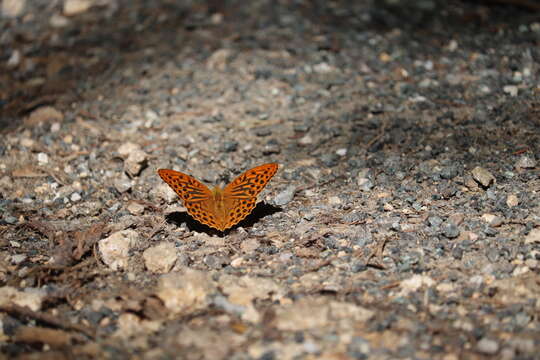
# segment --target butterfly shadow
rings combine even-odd
[[[223,232],[203,224],[194,219],[186,212],[174,212],[170,213],[165,216],[167,222],[179,226],[184,223],[185,223],[188,230],[198,232],[203,232],[209,235],[214,235],[223,236],[227,234],[231,231],[239,227],[250,228],[262,218],[273,214],[282,211],[281,207],[276,206],[263,202],[259,202],[248,216],[231,228],[224,231]]]

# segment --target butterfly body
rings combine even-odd
[[[157,170],[160,176],[178,195],[191,216],[200,222],[216,229],[223,231],[233,226],[242,220],[252,211],[256,204],[257,196],[277,171],[278,165],[273,163],[258,166],[243,173],[223,188],[215,187],[211,190],[205,185],[189,175],[177,171],[166,169]]]

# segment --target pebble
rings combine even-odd
[[[118,152],[124,160],[124,170],[131,176],[137,176],[146,165],[148,159],[148,155],[144,152],[138,144],[128,142],[123,144],[118,148]]]
[[[146,167],[148,155],[142,150],[138,149],[130,152],[127,158],[124,163],[124,169],[130,176],[134,177],[139,175],[142,170]]]
[[[135,202],[133,201],[129,203],[126,208],[132,215],[137,215],[135,216],[142,215],[144,212],[145,206],[137,202]]]
[[[437,228],[438,227],[443,223],[443,219],[441,217],[437,216],[429,216],[427,220],[430,226]]]
[[[513,194],[511,194],[507,196],[506,202],[507,206],[511,208],[516,206],[519,205],[519,200],[517,196]]]
[[[22,15],[23,12],[26,5],[26,0],[3,0],[1,5],[1,15],[4,17],[12,17],[10,18],[16,17]]]
[[[306,135],[304,136],[298,140],[298,143],[301,145],[309,145],[313,143],[313,139],[310,135]]]
[[[514,168],[520,169],[518,168],[525,169],[531,169],[536,167],[537,165],[537,161],[531,157],[527,155],[522,155],[516,163]]]
[[[491,226],[495,227],[499,227],[503,223],[503,219],[500,217],[493,214],[485,213],[487,214],[482,215],[482,220],[483,220]]]
[[[495,177],[487,170],[481,167],[475,167],[472,171],[471,173],[474,180],[476,181],[484,187],[488,187],[495,181]]]
[[[25,119],[25,123],[29,125],[36,125],[41,123],[50,122],[62,122],[64,118],[64,114],[59,111],[53,107],[49,106],[42,106],[31,112],[27,119]]]
[[[16,254],[11,256],[11,263],[17,265],[21,263],[26,260],[27,256],[23,254]]]
[[[71,203],[72,202],[77,202],[81,200],[82,198],[80,194],[76,192],[74,193],[70,196]]]
[[[338,196],[330,196],[328,199],[328,204],[332,206],[334,206],[341,205],[342,201],[341,200]]]
[[[8,60],[6,64],[8,68],[13,69],[20,65],[21,59],[21,52],[17,49],[16,49],[12,51],[11,55]]]
[[[410,293],[418,290],[424,286],[428,287],[432,287],[436,282],[430,277],[425,275],[414,274],[410,278],[402,280],[399,285],[401,289],[400,295],[406,295]]]
[[[47,154],[42,152],[41,152],[37,154],[37,160],[40,165],[44,165],[48,163],[49,159]]]
[[[525,239],[525,244],[527,245],[536,243],[540,243],[540,228],[536,228],[532,230],[531,230]]]
[[[460,231],[457,225],[452,222],[448,221],[446,221],[446,222],[442,224],[442,234],[446,237],[450,239],[453,239],[458,237],[460,233]]]
[[[286,189],[277,194],[274,199],[274,204],[278,206],[282,206],[287,204],[293,200],[295,192],[296,192],[296,186],[292,185],[289,185]]]
[[[129,254],[131,248],[137,244],[139,240],[139,235],[136,231],[128,229],[116,232],[106,238],[99,241],[98,247],[104,263],[112,270],[117,270],[126,269],[128,264]]]
[[[69,16],[73,16],[82,13],[86,12],[92,5],[92,0],[67,0],[64,2],[63,13],[64,15]]]
[[[3,218],[4,221],[9,224],[16,224],[18,221],[19,220],[15,217],[11,215],[4,215]]]
[[[151,190],[152,196],[163,200],[168,204],[170,204],[179,200],[178,195],[165,183],[160,181],[159,185],[158,185]]]
[[[124,193],[128,191],[132,188],[132,182],[130,178],[124,173],[123,172],[120,176],[113,181],[113,185],[118,192],[123,193]]]
[[[154,246],[147,249],[143,252],[143,259],[144,259],[146,268],[150,271],[154,273],[167,273],[171,270],[175,263],[177,259],[177,254],[176,249],[173,243],[167,242],[163,242],[159,244]]]
[[[52,15],[49,20],[49,24],[54,28],[62,28],[67,26],[70,24],[70,20],[66,17],[60,14],[52,14]]]
[[[0,306],[8,305],[12,303],[22,307],[27,307],[33,311],[38,311],[41,309],[43,301],[46,299],[47,295],[46,291],[44,289],[32,288],[27,288],[22,291],[10,286],[4,286],[0,288]]]
[[[358,184],[360,190],[364,192],[368,192],[373,189],[374,185],[372,181],[370,179],[363,177],[362,178],[358,178],[357,182],[357,186]]]
[[[175,272],[164,275],[159,279],[156,294],[157,297],[162,300],[166,308],[173,314],[188,314],[206,308],[210,303],[210,296],[217,291],[215,284],[211,279],[209,273],[188,268],[186,268],[182,273]]]
[[[518,87],[514,85],[507,85],[503,87],[503,89],[504,93],[508,94],[513,97],[517,96],[518,94]]]
[[[499,344],[494,340],[483,337],[481,340],[479,340],[476,347],[477,351],[484,354],[493,355],[497,353],[499,349]]]
[[[233,152],[237,150],[238,148],[239,143],[236,141],[227,141],[223,144],[222,149],[225,152]]]
[[[443,168],[440,172],[440,174],[441,178],[445,179],[450,180],[458,176],[459,172],[458,167],[455,165],[451,165]]]
[[[238,257],[234,259],[233,259],[230,264],[233,268],[237,268],[241,267],[244,263],[244,258],[242,257]]]

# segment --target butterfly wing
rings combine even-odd
[[[219,222],[215,213],[213,203],[213,194],[207,186],[191,176],[180,172],[168,169],[159,169],[158,173],[162,180],[170,186],[182,200],[189,214],[198,221],[202,223],[215,228],[219,228]]]
[[[270,163],[255,167],[243,173],[236,178],[224,188],[223,195],[226,210],[225,228],[231,227],[238,223],[251,213],[256,204],[257,196],[277,171],[279,165],[275,163]]]

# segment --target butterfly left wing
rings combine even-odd
[[[182,200],[189,214],[198,221],[211,227],[218,229],[222,227],[222,222],[215,213],[213,203],[212,193],[208,187],[191,176],[180,172],[168,169],[160,169],[158,172],[159,176],[173,189]]]
[[[209,188],[205,185],[193,177],[184,173],[168,169],[159,169],[158,173],[162,180],[168,184],[177,194],[183,201],[184,203],[201,201],[210,199],[213,196]]]

